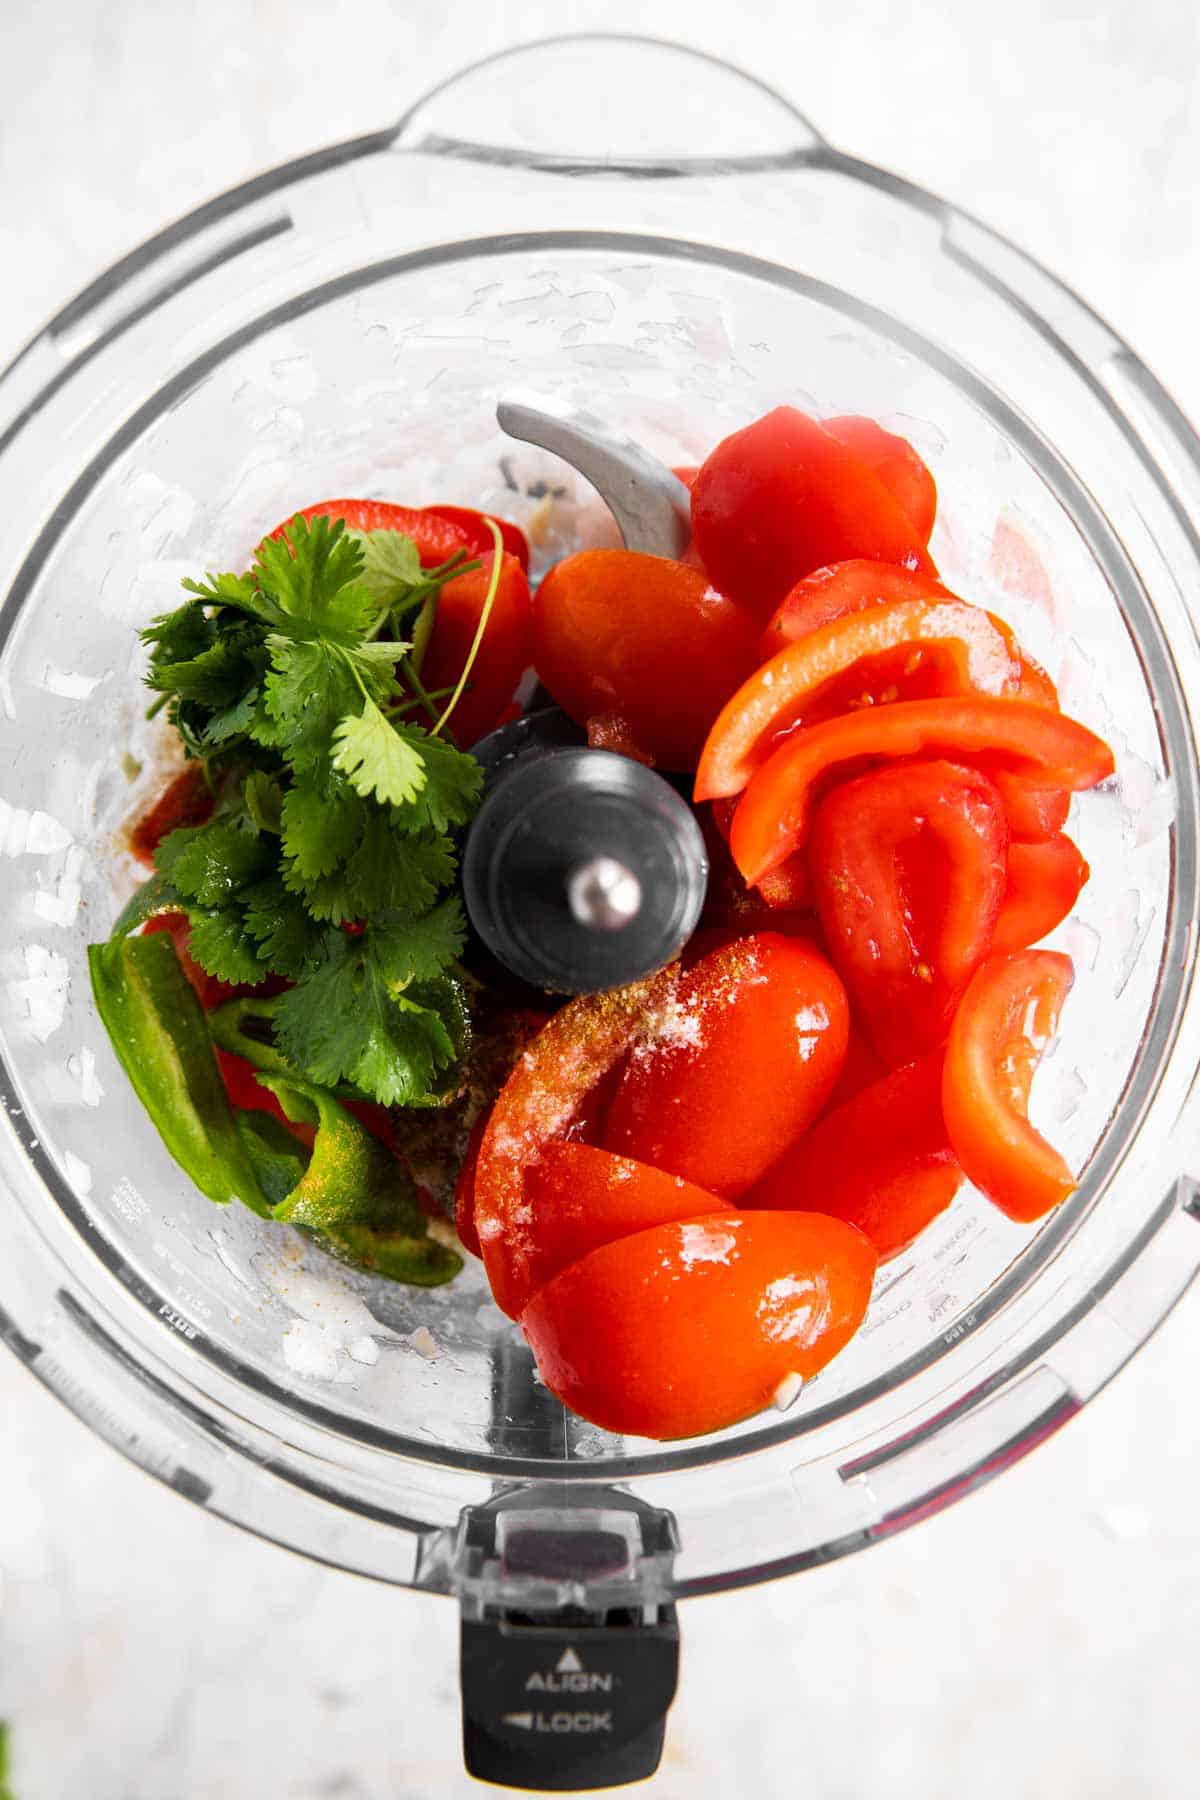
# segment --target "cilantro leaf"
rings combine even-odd
[[[450,895],[421,917],[411,918],[384,912],[373,919],[370,927],[371,953],[388,990],[395,993],[437,976],[460,954],[466,939],[466,919],[458,895]]]
[[[353,852],[365,826],[363,802],[343,779],[330,772],[323,781],[316,775],[296,781],[284,797],[282,809],[283,845],[297,876],[306,883],[330,873]]]
[[[306,883],[291,862],[285,865],[284,880],[290,891],[302,894],[313,917],[335,923],[366,920],[381,912],[422,913],[434,903],[440,890],[452,881],[457,867],[452,843],[444,835],[424,833],[404,837],[393,829],[387,816],[375,809],[366,812],[359,846],[345,864],[328,876]]]
[[[360,714],[343,717],[333,732],[335,745],[334,765],[346,775],[362,797],[373,797],[385,805],[400,806],[413,802],[427,785],[423,757],[403,728],[394,726],[372,701],[366,701]]]
[[[209,573],[200,581],[185,579],[180,585],[202,605],[232,607],[236,609],[254,611],[260,602],[254,583],[250,577],[227,573],[216,575]]]
[[[219,750],[234,740],[250,732],[257,716],[260,690],[257,685],[250,688],[235,703],[214,713],[204,725],[202,735],[204,743]]]
[[[254,768],[244,780],[242,798],[247,812],[257,831],[280,835],[282,828],[283,790],[278,780],[264,770]]]
[[[229,901],[242,888],[268,870],[272,852],[258,838],[230,823],[214,820],[202,826],[178,828],[163,839],[155,853],[156,866],[183,896],[205,908],[217,907]]]
[[[328,929],[312,918],[302,899],[289,891],[280,877],[274,876],[246,890],[242,897],[244,929],[254,944],[264,969],[288,979],[295,979],[323,955]]]
[[[214,908],[193,905],[188,910],[189,927],[188,948],[190,956],[210,975],[229,984],[260,983],[268,971],[257,953],[253,939],[248,937],[241,911],[235,907]]]
[[[426,779],[421,789],[412,799],[398,823],[401,829],[432,829],[438,833],[466,823],[474,814],[482,788],[482,769],[476,759],[439,737],[435,737],[419,726],[405,722],[393,726],[396,736],[404,740],[422,760]]]
[[[347,1074],[348,1079],[381,1104],[405,1106],[418,1103],[428,1094],[438,1073],[453,1061],[454,1047],[440,1015],[402,996],[370,1011],[368,1029],[361,1034],[361,1047]]]
[[[343,522],[320,517],[307,521],[298,515],[280,538],[264,540],[257,548],[255,573],[259,589],[269,595],[282,615],[278,626],[289,635],[350,647],[358,644],[375,621],[380,609],[368,588],[359,582],[365,561],[361,545],[345,531]]]
[[[285,1057],[305,1069],[313,1081],[328,1088],[347,1081],[383,1105],[412,1105],[426,1099],[436,1076],[455,1062],[456,1045],[439,1010],[406,995],[392,995],[374,954],[369,930],[360,940],[332,934],[323,959],[277,1000],[274,1015],[275,1036]]]
[[[153,689],[196,701],[215,710],[233,706],[249,688],[257,685],[268,664],[261,627],[240,622],[185,660],[164,660],[158,655],[153,660],[146,684]]]
[[[192,599],[170,613],[158,616],[139,634],[143,643],[152,648],[152,667],[156,664],[186,663],[210,649],[217,639],[217,628],[199,601]]]
[[[418,547],[413,539],[405,534],[390,529],[378,529],[362,533],[349,533],[362,549],[363,563],[360,579],[378,605],[392,609],[408,596],[409,590],[423,583],[423,574]]]
[[[361,705],[361,693],[348,664],[335,647],[318,642],[294,642],[274,635],[269,641],[272,669],[264,684],[265,708],[276,729],[264,733],[256,727],[254,736],[281,749],[297,771],[309,770],[327,757],[333,733],[340,720]]]

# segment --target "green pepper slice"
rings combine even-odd
[[[88,948],[89,971],[98,1012],[126,1074],[168,1150],[206,1196],[222,1205],[236,1198],[262,1217],[272,1211],[237,1127],[212,1048],[203,1010],[181,967],[169,933],[138,937],[120,937]]]

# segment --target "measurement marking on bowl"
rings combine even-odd
[[[112,1189],[109,1197],[110,1205],[130,1223],[135,1223],[148,1217],[150,1211],[149,1204],[133,1184],[127,1177],[121,1177]]]

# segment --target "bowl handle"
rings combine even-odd
[[[773,167],[802,160],[825,142],[807,119],[773,88],[718,58],[678,44],[641,36],[583,33],[547,38],[505,50],[464,68],[429,92],[400,121],[394,142],[401,149],[472,157],[483,161],[580,173],[686,174],[740,167]]]

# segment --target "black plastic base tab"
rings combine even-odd
[[[469,1773],[481,1780],[540,1791],[582,1791],[636,1782],[655,1774],[662,1756],[666,1713],[674,1696],[678,1678],[679,1634],[674,1606],[664,1605],[654,1624],[525,1623],[512,1619],[463,1621],[461,1643],[464,1760]]]
[[[571,1792],[623,1785],[653,1776],[661,1760],[666,1714],[677,1691],[680,1629],[670,1595],[678,1535],[672,1515],[616,1488],[544,1484],[504,1491],[461,1517],[454,1584],[462,1607],[461,1653],[464,1759],[469,1773],[479,1779],[528,1790]]]

